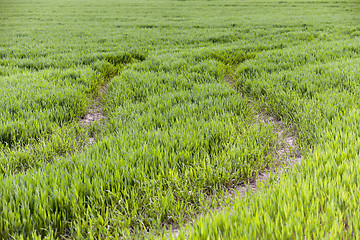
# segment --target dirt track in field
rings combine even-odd
[[[258,174],[255,178],[244,181],[234,188],[228,189],[227,193],[223,198],[229,198],[233,199],[237,196],[243,196],[249,188],[254,192],[256,192],[260,183],[262,184],[267,182],[270,178],[270,173],[275,174],[278,176],[285,168],[293,164],[300,162],[302,157],[299,151],[298,146],[296,142],[297,138],[295,134],[289,134],[282,122],[274,117],[265,113],[261,112],[256,115],[254,121],[261,122],[266,124],[270,124],[274,126],[274,133],[277,137],[279,147],[276,150],[275,155],[276,157],[275,162],[275,166],[266,168],[264,171],[258,173]],[[236,90],[234,77],[231,75],[226,75],[225,79],[228,84],[232,89]],[[178,237],[181,228],[173,226],[173,229],[169,232],[168,237]],[[215,210],[220,212],[222,209],[220,207]]]
[[[266,183],[270,178],[270,173],[279,175],[280,172],[288,165],[299,162],[301,158],[296,141],[297,140],[295,134],[289,134],[285,128],[281,121],[266,113],[260,112],[255,117],[254,121],[274,125],[274,133],[277,137],[278,141],[277,147],[275,154],[276,157],[275,164],[272,168],[268,168],[261,172],[254,178],[242,182],[235,187],[228,190],[224,198],[228,198],[235,199],[238,195],[242,196],[250,188],[254,193],[258,188],[258,183]],[[90,108],[88,113],[80,119],[81,124],[86,128],[95,123],[100,123],[100,122],[104,116],[103,108],[101,103],[103,96],[107,90],[107,84],[106,82],[99,90],[97,95],[94,98],[94,102]],[[225,80],[232,89],[236,90],[234,77],[230,75],[226,75]],[[168,237],[175,237],[179,235],[180,227],[176,226],[172,226],[172,230],[168,233]],[[95,137],[90,137],[89,144],[92,145],[95,141]],[[217,208],[216,211],[221,211],[221,208]]]
[[[90,108],[88,113],[80,119],[80,122],[85,128],[90,126],[91,124],[96,123],[100,123],[101,120],[104,116],[103,108],[101,102],[103,95],[106,93],[107,89],[107,82],[102,85],[94,99],[94,102]],[[89,144],[91,145],[94,143],[95,139],[94,137],[90,137]]]

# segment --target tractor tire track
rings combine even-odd
[[[264,170],[258,173],[256,177],[241,182],[236,186],[232,188],[229,188],[224,197],[232,200],[231,202],[236,199],[237,196],[244,196],[248,189],[255,193],[258,189],[259,185],[263,185],[270,180],[271,173],[276,174],[278,179],[281,172],[293,164],[300,163],[302,156],[298,148],[296,133],[289,134],[281,121],[270,115],[260,111],[255,117],[254,121],[272,125],[274,126],[274,134],[277,138],[278,147],[275,151],[275,163],[273,167],[268,167]],[[181,227],[173,225],[171,231],[167,235],[168,238],[176,238],[179,236]],[[229,74],[225,75],[225,79],[229,87],[237,91],[235,87],[235,80],[233,76]],[[189,221],[189,226],[201,216],[202,215],[197,215],[194,220]],[[220,212],[225,209],[222,207],[217,207],[214,211]]]
[[[102,101],[104,94],[106,94],[109,81],[106,81],[100,88],[98,91],[97,95],[95,96],[93,100],[95,101],[93,103],[90,107],[88,113],[83,116],[80,120],[81,125],[85,128],[89,128],[92,124],[97,123],[99,124],[104,117],[104,113],[103,108]],[[89,140],[89,145],[92,145],[95,141],[95,137],[90,135]]]

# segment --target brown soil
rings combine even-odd
[[[93,104],[90,108],[88,113],[80,119],[80,123],[85,127],[89,127],[92,123],[100,123],[101,119],[105,116],[104,115],[101,103],[102,97],[105,92],[106,94],[107,88],[107,83],[106,83],[99,89],[98,93],[94,99],[94,103]],[[90,138],[89,144],[92,145],[93,144],[95,140],[94,137],[90,137]]]

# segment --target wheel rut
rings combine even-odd
[[[296,133],[290,133],[285,127],[282,121],[277,119],[269,114],[262,111],[255,115],[254,121],[272,125],[274,126],[274,134],[277,138],[277,147],[275,150],[275,162],[273,166],[265,168],[263,171],[259,172],[255,178],[250,179],[241,182],[236,186],[228,189],[224,197],[233,200],[238,196],[244,196],[248,189],[255,193],[258,189],[260,184],[262,185],[269,181],[271,174],[276,174],[278,179],[281,172],[292,165],[301,162],[302,156],[298,147]],[[172,230],[167,233],[167,238],[175,238],[179,236],[180,232],[180,226],[172,226]],[[236,91],[234,75],[228,74],[225,77],[226,82],[230,88]],[[223,210],[223,207],[219,207],[213,210],[219,212]],[[190,226],[200,215],[189,223]]]
[[[268,167],[264,170],[258,173],[256,177],[242,182],[236,187],[229,191],[230,195],[235,196],[238,192],[243,196],[249,187],[254,193],[258,188],[259,183],[263,183],[267,182],[270,178],[270,173],[274,173],[278,176],[284,168],[288,167],[292,164],[297,163],[301,161],[302,156],[298,148],[297,137],[295,133],[289,134],[289,131],[285,127],[281,120],[276,119],[275,117],[264,112],[259,112],[255,117],[254,121],[263,123],[274,126],[274,134],[277,138],[278,147],[275,153],[275,165],[271,167]],[[228,73],[225,77],[226,82],[230,87],[236,91],[234,76]]]
[[[85,128],[89,128],[92,124],[96,123],[100,123],[104,116],[103,106],[101,101],[102,101],[104,95],[106,94],[108,85],[108,81],[102,85],[98,91],[97,95],[94,97],[94,101],[92,105],[90,107],[88,113],[85,114],[80,120],[81,125]],[[89,144],[91,145],[95,142],[95,138],[91,135],[89,139]]]

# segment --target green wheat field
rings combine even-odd
[[[354,0],[66,0],[0,0],[0,239],[312,239],[360,239],[360,1]],[[302,159],[278,170],[278,150],[281,146],[274,121],[259,121],[259,115],[267,115],[280,122],[285,135],[295,136],[297,149],[289,149],[289,155],[300,154]],[[260,184],[254,193],[247,183],[266,170],[271,172],[269,180]],[[100,111],[101,119],[84,124],[84,117],[91,111]],[[241,194],[236,189],[246,185],[248,190]]]

